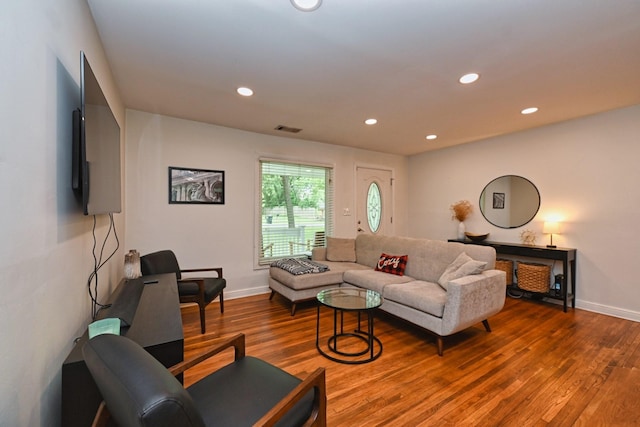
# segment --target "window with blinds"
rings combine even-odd
[[[259,265],[269,264],[276,259],[310,255],[314,246],[325,246],[325,236],[332,235],[333,213],[333,169],[329,167],[261,160],[260,165],[260,175],[261,197],[260,202],[258,255]]]

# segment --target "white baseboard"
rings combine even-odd
[[[616,307],[590,302],[578,299],[576,302],[576,308],[611,316],[633,321],[640,322],[640,312],[623,309]],[[260,286],[252,288],[247,288],[238,290],[230,291],[225,290],[225,299],[233,299],[270,293],[270,288],[267,286]],[[551,301],[552,302],[561,304],[561,302],[556,300]]]
[[[230,299],[228,300],[234,299],[251,296],[265,294],[270,293],[270,288],[267,286],[258,286],[260,287],[248,288],[237,290],[229,291],[225,288],[224,296],[225,300]]]
[[[604,305],[581,300],[576,300],[576,308],[577,308],[602,314],[620,318],[633,321],[640,322],[640,312],[623,309],[622,308]]]

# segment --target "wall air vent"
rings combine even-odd
[[[274,128],[274,129],[280,131],[292,133],[298,133],[303,130],[299,128],[295,128],[282,125],[279,125]]]

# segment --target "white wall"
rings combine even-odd
[[[520,243],[520,234],[525,228],[537,232],[537,244],[547,245],[550,236],[542,234],[542,222],[550,215],[562,216],[563,234],[554,236],[554,245],[577,248],[577,307],[640,321],[640,283],[636,269],[640,247],[638,235],[640,220],[640,168],[637,163],[640,156],[640,105],[541,128],[414,156],[409,159],[409,177],[412,196],[408,214],[412,230],[419,236],[437,239],[455,238],[457,223],[451,220],[449,205],[465,198],[474,204],[475,211],[467,221],[467,232],[490,232],[490,240]],[[495,178],[507,174],[515,174],[529,179],[539,188],[542,207],[532,222],[518,229],[507,230],[494,227],[485,220],[478,209],[479,196],[485,185]]]
[[[403,235],[407,230],[407,161],[405,157],[318,143],[264,135],[131,110],[127,110],[126,161],[127,193],[126,197],[127,249],[135,248],[143,254],[162,249],[171,249],[175,251],[182,268],[222,266],[228,283],[225,298],[233,298],[267,291],[267,270],[254,270],[254,230],[256,207],[257,164],[260,157],[265,157],[333,165],[337,184],[335,198],[335,236],[354,237],[356,233],[355,216],[342,216],[343,207],[355,213],[355,165],[380,166],[393,169],[395,178],[395,232]],[[225,205],[168,205],[168,166],[221,170],[225,171]]]
[[[71,192],[71,112],[79,106],[79,87],[80,49],[87,53],[122,126],[124,122],[124,109],[116,93],[88,7],[84,0],[22,0],[0,2],[0,138],[0,189],[3,199],[0,215],[0,293],[0,379],[0,426],[55,426],[60,424],[60,405],[61,365],[72,347],[73,339],[84,331],[90,319],[90,302],[85,284],[93,264],[91,254],[92,240],[91,235],[92,219],[83,216]],[[100,276],[102,295],[119,279],[123,254],[121,250]],[[105,220],[99,218],[97,236],[103,236]],[[122,218],[118,218],[119,230],[124,234]]]

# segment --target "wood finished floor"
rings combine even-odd
[[[625,426],[640,425],[640,323],[578,310],[563,313],[561,307],[541,302],[507,298],[504,311],[489,319],[493,332],[487,334],[481,323],[445,339],[444,357],[438,356],[434,337],[425,331],[384,313],[376,313],[375,332],[385,346],[379,359],[364,365],[345,365],[330,361],[318,354],[315,344],[316,310],[314,303],[301,304],[294,317],[290,316],[290,304],[278,295],[270,302],[268,294],[225,301],[225,313],[221,315],[217,301],[207,308],[207,334],[201,335],[196,306],[184,306],[182,310],[185,339],[185,358],[197,354],[219,338],[241,332],[246,335],[247,354],[262,358],[299,377],[309,374],[318,366],[327,368],[328,426]],[[233,358],[230,351],[187,372],[184,382],[187,386]],[[330,324],[332,320],[329,310],[322,310],[321,324]]]

